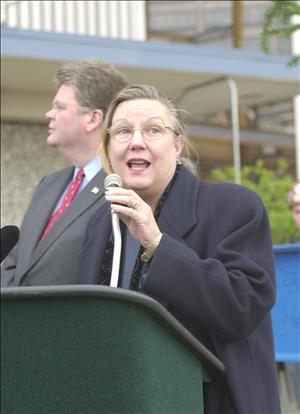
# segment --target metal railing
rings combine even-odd
[[[233,160],[235,175],[235,184],[241,184],[241,161],[240,138],[239,115],[239,102],[238,89],[236,83],[233,79],[224,76],[216,78],[204,82],[191,85],[183,90],[180,95],[176,99],[177,104],[191,91],[202,88],[206,87],[222,82],[226,82],[229,88],[230,95],[231,111],[232,136],[233,150]]]
[[[101,37],[120,38],[134,40],[146,40],[146,30],[145,1],[69,1],[1,1],[1,25],[8,27],[40,31],[97,36]]]

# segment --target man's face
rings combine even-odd
[[[49,122],[48,135],[47,141],[48,145],[56,147],[63,151],[72,149],[72,147],[77,146],[85,139],[86,129],[86,121],[83,109],[76,100],[73,86],[67,84],[63,84],[59,88],[54,98],[51,109],[45,115]]]

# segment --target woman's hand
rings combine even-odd
[[[137,193],[132,190],[120,188],[112,188],[105,192],[105,198],[111,205],[112,210],[118,214],[120,218],[125,224],[133,237],[145,248],[160,234],[160,231],[153,214],[151,207],[139,197]]]

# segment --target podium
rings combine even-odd
[[[7,288],[1,290],[1,412],[8,414],[66,414],[71,413],[94,414],[98,413],[125,414],[164,414],[203,413],[203,382],[221,378],[225,367],[157,301],[140,293],[122,289],[90,285],[50,286]]]

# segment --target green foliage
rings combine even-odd
[[[299,237],[299,233],[293,221],[291,213],[287,201],[287,195],[294,182],[293,177],[287,173],[287,164],[286,160],[280,159],[278,163],[276,171],[264,167],[264,160],[257,160],[254,166],[244,166],[241,171],[242,185],[252,190],[258,194],[262,200],[267,210],[270,222],[273,242],[275,244],[287,243],[296,241]],[[214,169],[212,172],[212,178],[217,181],[225,181],[234,182],[234,167],[230,166],[223,169]]]
[[[293,24],[291,20],[292,16],[300,15],[300,6],[296,0],[273,0],[272,4],[266,11],[264,15],[264,19],[263,24],[261,35],[261,48],[265,53],[269,53],[270,49],[269,43],[269,39],[271,36],[278,35],[286,38],[290,38],[295,31],[300,29],[300,24]],[[296,65],[300,59],[300,55],[295,55],[289,60],[288,64],[289,66]]]

